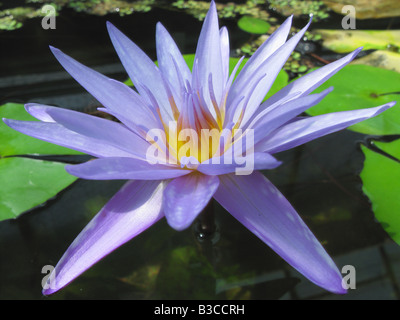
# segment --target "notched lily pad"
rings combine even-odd
[[[384,229],[395,242],[400,245],[400,162],[385,156],[362,145],[362,150],[365,156],[364,167],[360,174],[363,184],[363,192],[367,195],[371,202],[373,211],[376,218],[381,224]],[[400,139],[390,142],[376,142],[375,145],[380,149],[395,158],[400,160]]]
[[[365,65],[348,65],[333,76],[313,92],[321,92],[329,87],[333,86],[334,90],[318,104],[306,111],[310,115],[314,116],[327,113],[375,107],[393,101],[400,100],[400,73],[392,71]],[[385,135],[400,134],[400,105],[398,104],[392,108],[373,118],[363,121],[348,128],[351,130],[365,134],[378,135]]]

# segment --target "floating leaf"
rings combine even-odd
[[[54,196],[77,179],[77,178],[68,174],[64,169],[65,163],[39,160],[14,156],[19,155],[74,155],[82,153],[33,138],[18,132],[10,128],[1,121],[0,129],[0,220],[15,218],[22,213],[43,203]],[[23,105],[14,103],[8,103],[0,107],[0,117],[21,120],[36,120],[26,112]]]
[[[400,245],[400,163],[381,154],[373,151],[362,145],[362,150],[365,156],[364,167],[360,174],[363,184],[363,190],[372,203],[372,207],[375,217],[381,223],[383,228],[391,237],[395,241]],[[394,157],[400,160],[400,139],[392,142],[375,142],[377,147]]]
[[[19,157],[0,158],[0,175],[1,179],[0,190],[0,220],[15,218],[22,213],[43,203],[54,196],[75,181],[77,178],[68,174],[64,168],[65,164],[57,162],[45,161]]]
[[[238,21],[238,27],[244,31],[253,34],[263,34],[267,33],[270,28],[270,24],[267,21],[249,16],[242,16]]]
[[[400,73],[392,71],[365,65],[349,65],[333,76],[318,88],[314,92],[320,92],[329,87],[333,86],[334,90],[317,105],[307,110],[308,114],[313,116],[333,112],[360,109],[378,106],[389,102],[398,100],[400,97]],[[400,106],[397,105],[392,108],[377,116],[352,126],[348,129],[366,134],[381,135],[400,134]]]
[[[323,40],[323,46],[333,51],[340,53],[347,53],[361,47],[365,50],[376,49],[386,49],[390,45],[400,47],[400,30],[324,30],[320,29],[315,31],[316,33],[321,35]]]

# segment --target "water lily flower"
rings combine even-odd
[[[101,259],[164,217],[173,229],[182,230],[188,228],[212,198],[297,270],[315,284],[334,293],[342,294],[347,291],[342,285],[342,277],[334,262],[291,205],[280,192],[259,170],[276,168],[280,163],[273,155],[375,116],[393,106],[394,102],[373,108],[333,113],[312,117],[300,117],[303,112],[323,99],[332,89],[316,94],[310,93],[347,64],[359,53],[360,49],[292,82],[268,99],[263,101],[280,70],[310,25],[311,21],[300,31],[288,39],[292,21],[291,16],[264,42],[237,74],[238,65],[229,75],[229,39],[226,27],[219,28],[216,6],[213,0],[199,36],[192,72],[187,66],[177,46],[165,28],[158,22],[156,30],[156,44],[158,67],[141,49],[109,22],[107,28],[116,51],[134,85],[135,90],[118,81],[109,78],[81,64],[57,49],[51,48],[52,52],[65,69],[104,106],[101,110],[117,117],[118,122],[66,109],[36,104],[26,104],[26,111],[41,121],[22,121],[3,119],[7,125],[25,134],[92,155],[95,159],[81,164],[65,166],[68,172],[80,178],[102,180],[123,179],[128,181],[90,222],[72,243],[56,266],[43,293],[48,295],[61,289]],[[203,137],[206,133],[218,143],[210,144],[194,142],[194,136]],[[243,173],[237,170],[251,163],[251,171]],[[184,140],[175,139],[188,128]]]

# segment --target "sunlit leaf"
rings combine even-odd
[[[270,28],[270,24],[267,21],[249,16],[242,16],[238,21],[238,27],[244,31],[253,34],[263,34],[267,33]]]
[[[318,29],[314,31],[321,35],[323,40],[323,46],[333,51],[340,53],[347,53],[361,47],[365,50],[376,49],[385,49],[391,46],[400,46],[400,30],[326,30]]]
[[[314,92],[320,92],[333,85],[334,90],[317,105],[307,110],[308,114],[313,116],[333,112],[360,109],[378,106],[393,101],[399,100],[400,96],[400,73],[392,71],[365,65],[348,65],[333,76],[318,88]],[[351,130],[366,134],[381,135],[400,134],[400,105],[398,104],[376,117],[364,121],[350,127]]]
[[[370,200],[372,204],[372,208],[376,218],[381,224],[384,229],[391,237],[395,241],[400,245],[400,162],[396,161],[377,152],[372,151],[366,147],[362,146],[362,150],[365,156],[364,167],[360,174],[363,184],[363,190]],[[377,147],[394,157],[400,160],[400,139],[392,142],[375,142]]]

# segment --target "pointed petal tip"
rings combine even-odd
[[[51,46],[49,46],[49,47],[51,51],[55,57],[60,63],[61,64],[62,64],[60,60],[61,59],[70,58],[59,49]]]
[[[369,117],[371,118],[382,113],[387,110],[393,107],[397,102],[398,101],[394,101],[387,103],[383,105],[372,108],[370,109],[374,109],[377,111],[372,115]]]
[[[122,33],[114,24],[109,21],[106,21],[106,24],[107,30],[110,35],[120,33]]]
[[[49,47],[51,51],[54,55],[61,53],[63,52],[61,50],[50,45],[49,46]]]
[[[165,28],[161,22],[159,20],[156,24],[156,29],[161,29],[159,28],[164,29],[165,29]]]
[[[48,289],[44,289],[42,290],[42,294],[45,296],[49,296],[55,293],[61,289],[62,288],[53,289],[55,288],[50,288]]]
[[[342,279],[341,277],[342,276],[338,277],[338,281],[334,282],[336,283],[326,284],[324,287],[322,284],[322,287],[331,292],[335,294],[343,295],[348,293],[348,292]]]
[[[210,5],[208,13],[209,15],[212,11],[212,13],[217,15],[217,11],[216,4],[214,0],[212,0],[210,3]]]
[[[2,121],[8,126],[9,126],[8,121],[10,119],[5,118],[2,118]]]
[[[74,175],[74,166],[76,165],[72,165],[66,164],[64,168],[66,172],[72,175]]]
[[[24,106],[24,108],[30,115],[33,109],[34,111],[34,109],[39,107],[39,104],[35,103],[26,103]]]
[[[181,223],[176,223],[176,221],[171,221],[170,219],[166,219],[169,226],[173,229],[177,231],[182,231],[186,229],[191,226],[192,222],[191,220],[190,223],[183,224]]]
[[[106,24],[107,30],[110,36],[115,33],[119,31],[118,28],[113,25],[110,21],[106,21]]]
[[[7,118],[2,118],[2,120],[6,125],[12,129],[13,129],[18,131],[15,124],[20,120],[9,119]]]

